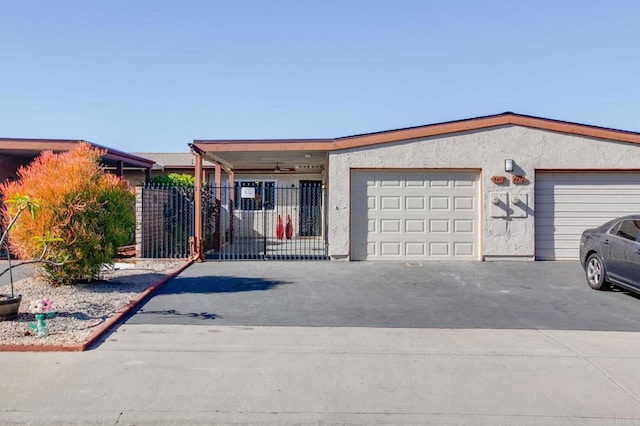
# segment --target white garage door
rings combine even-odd
[[[583,230],[598,226],[609,220],[619,216],[640,212],[640,173],[608,172],[555,173],[547,172],[537,172],[535,182],[535,212],[536,258],[540,260],[576,260],[579,255],[579,241]]]
[[[352,171],[351,194],[351,260],[479,260],[478,234],[479,198],[478,172],[465,171]]]

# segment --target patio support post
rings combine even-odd
[[[148,182],[150,182],[151,178],[151,168],[147,167],[146,169],[145,167],[145,183]]]
[[[232,244],[234,239],[234,221],[235,213],[234,215],[235,201],[235,172],[232,170],[228,170],[228,183],[229,199],[229,213],[230,211],[229,220],[229,227],[228,231],[229,239],[229,244]]]
[[[122,160],[118,160],[116,166],[116,175],[121,178],[124,177],[124,161]]]
[[[215,163],[215,209],[216,213],[215,218],[214,245],[214,250],[218,253],[221,249],[221,186],[222,182],[221,175],[221,171],[222,167],[219,163]]]
[[[194,150],[195,160],[195,177],[194,200],[194,235],[192,251],[192,258],[201,261],[203,260],[202,245],[202,153]]]

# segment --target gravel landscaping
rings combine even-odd
[[[103,269],[102,280],[92,283],[53,287],[37,277],[36,270],[27,278],[14,283],[14,291],[23,296],[17,320],[0,321],[0,344],[27,345],[63,345],[85,342],[96,328],[120,311],[132,300],[146,289],[178,269],[185,264],[185,260],[161,259],[137,259],[118,262],[111,267]],[[52,318],[46,320],[48,337],[36,337],[29,324],[35,320],[35,315],[29,312],[31,301],[47,297],[52,301],[52,309],[57,314]],[[10,293],[10,286],[0,286],[0,293]]]

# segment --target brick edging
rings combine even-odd
[[[92,344],[103,334],[133,310],[148,296],[180,273],[195,261],[190,258],[187,262],[155,283],[151,285],[129,302],[119,311],[109,318],[90,335],[85,341],[71,344],[56,344],[52,345],[38,344],[0,344],[0,352],[77,352],[84,351]]]

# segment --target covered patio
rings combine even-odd
[[[334,140],[246,140],[238,141],[216,140],[195,140],[190,146],[195,158],[195,231],[193,249],[195,258],[238,259],[314,259],[327,258],[326,235],[326,195],[328,155]],[[207,172],[203,167],[203,160],[214,164],[214,172]]]

